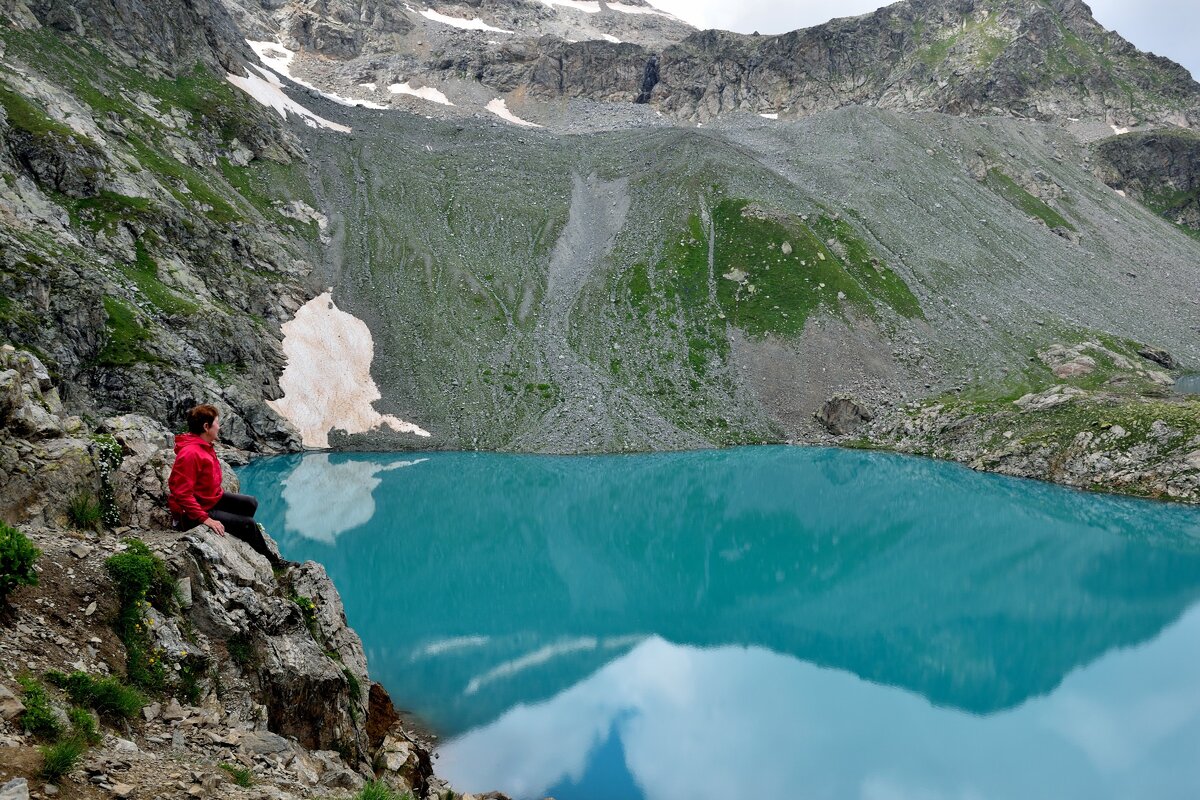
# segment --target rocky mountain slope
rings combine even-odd
[[[250,38],[272,40],[298,54],[294,68],[317,86],[371,103],[392,104],[386,87],[402,85],[435,88],[459,108],[479,108],[490,93],[521,104],[530,119],[552,125],[569,124],[554,103],[572,99],[618,105],[645,104],[675,120],[707,123],[733,112],[799,117],[856,104],[902,111],[926,110],[954,114],[1000,114],[1063,122],[1088,118],[1124,128],[1147,124],[1195,125],[1200,118],[1196,83],[1182,67],[1139,50],[1098,24],[1081,0],[904,0],[862,17],[841,19],[779,36],[744,35],[720,31],[699,32],[636,5],[538,0],[493,0],[483,3],[439,3],[436,7],[371,5],[359,11],[292,2],[263,11],[250,2],[234,5]]]
[[[5,798],[39,797],[217,796],[239,781],[252,797],[288,798],[344,794],[377,779],[424,796],[431,791],[428,753],[404,727],[383,688],[370,682],[362,642],[347,625],[339,594],[320,565],[286,563],[276,568],[242,542],[207,531],[171,531],[164,507],[166,482],[173,459],[170,435],[158,422],[133,414],[101,420],[95,427],[63,415],[47,374],[35,355],[0,347],[0,455],[7,478],[0,493],[0,520],[18,527],[39,549],[36,585],[19,589],[0,608],[0,778]],[[38,778],[44,759],[38,750],[64,738],[71,708],[92,720],[87,751],[63,775]],[[237,480],[226,464],[226,489],[236,492]]]
[[[1198,240],[1188,235],[1187,131],[1096,138],[1118,124],[1190,124],[1200,90],[1178,67],[1132,49],[1075,2],[913,0],[779,38],[696,32],[640,3],[495,2],[438,5],[212,2],[171,7],[152,20],[133,3],[68,14],[60,4],[8,1],[4,28],[4,206],[3,336],[42,354],[67,411],[86,416],[136,410],[174,425],[193,398],[220,398],[233,445],[266,451],[315,444],[595,451],[830,439],[816,414],[834,394],[853,395],[871,415],[955,390],[1049,386],[1028,367],[1039,351],[1108,337],[1167,349],[1183,371],[1197,368]],[[288,397],[281,400],[285,352],[293,353]],[[563,136],[578,117],[592,133]],[[109,42],[111,19],[129,29]],[[1154,204],[1169,187],[1179,203]]]

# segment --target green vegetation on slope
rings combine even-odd
[[[96,363],[101,366],[119,367],[128,366],[141,362],[150,362],[158,360],[144,349],[144,344],[152,338],[150,331],[139,322],[136,311],[127,302],[115,297],[105,296],[103,302],[107,317],[108,340],[97,357]]]
[[[122,265],[122,272],[136,285],[138,289],[154,307],[168,315],[185,315],[195,313],[198,309],[197,305],[180,297],[164,285],[158,276],[158,265],[148,252],[143,242],[140,240],[135,243],[136,259],[134,265]]]
[[[988,171],[985,183],[1011,204],[1028,215],[1042,221],[1051,229],[1063,228],[1073,231],[1077,229],[1060,214],[1043,201],[1031,194],[1006,174],[994,168]]]

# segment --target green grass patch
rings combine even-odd
[[[151,304],[164,313],[173,316],[186,316],[196,313],[199,309],[198,305],[182,298],[171,290],[159,279],[157,262],[151,257],[142,240],[135,242],[136,258],[134,265],[123,265],[122,272],[128,277]]]
[[[141,138],[131,135],[127,139],[143,167],[165,179],[164,183],[180,203],[192,207],[198,203],[206,205],[205,215],[214,221],[223,223],[239,220],[243,217],[226,199],[212,188],[213,180],[195,169],[161,153]],[[188,189],[184,192],[178,187],[180,182]]]
[[[75,706],[68,711],[68,717],[71,722],[73,738],[92,746],[100,744],[102,740],[95,717],[86,708]]]
[[[1050,228],[1065,228],[1072,231],[1076,230],[1075,226],[1045,202],[1034,196],[1000,170],[994,168],[989,171],[984,183],[995,191],[1012,205],[1025,213],[1042,221]]]
[[[125,541],[129,549],[108,558],[104,565],[117,588],[121,605],[113,627],[125,646],[127,655],[126,674],[131,683],[153,691],[162,691],[166,685],[166,668],[162,654],[153,649],[145,617],[145,610],[149,605],[168,613],[174,606],[174,582],[164,562],[152,553],[146,545],[137,539],[130,539]]]
[[[120,222],[144,216],[153,208],[152,202],[148,198],[131,197],[106,190],[102,190],[97,196],[71,201],[68,210],[74,224],[82,225],[94,231],[105,229],[113,229]]]
[[[102,510],[99,502],[91,492],[82,490],[73,494],[68,500],[67,513],[68,518],[74,527],[81,530],[98,530],[102,519]]]
[[[25,710],[18,719],[21,728],[40,739],[53,742],[63,734],[63,728],[52,708],[49,696],[41,683],[31,678],[20,678],[18,681],[22,691],[22,700]]]
[[[114,722],[134,719],[146,702],[144,695],[135,688],[126,685],[113,676],[95,677],[83,671],[75,671],[68,675],[54,671],[47,674],[47,680],[63,689],[74,705],[93,709],[103,717]]]
[[[152,338],[150,331],[140,323],[134,308],[121,299],[106,295],[102,300],[108,318],[106,324],[108,339],[95,361],[99,366],[119,367],[144,362],[155,362],[160,360],[143,349],[143,345]]]
[[[352,800],[413,800],[411,793],[407,793],[401,794],[384,783],[378,781],[374,781],[366,784],[357,794],[353,796]]]
[[[21,586],[38,586],[38,575],[35,565],[42,553],[21,531],[0,521],[0,608],[5,606],[12,591]]]
[[[0,83],[0,103],[4,108],[8,119],[9,125],[37,137],[50,137],[61,140],[81,140],[85,139],[68,126],[55,120],[7,84]]]
[[[750,203],[743,201],[725,201],[713,212],[717,228],[716,247],[717,295],[721,308],[734,325],[754,335],[795,335],[801,332],[808,317],[822,307],[834,313],[841,313],[843,301],[867,313],[872,308],[869,297],[815,233],[797,220],[786,223],[777,218],[761,218],[742,213]]]
[[[55,744],[38,748],[44,760],[38,776],[51,783],[56,783],[73,771],[78,765],[87,749],[86,743],[74,738],[70,738]]]
[[[228,763],[222,763],[218,766],[228,774],[235,785],[244,788],[250,788],[254,786],[254,778],[252,769]]]
[[[835,219],[822,214],[812,227],[828,242],[831,238],[838,241],[844,254],[842,261],[846,269],[872,297],[882,301],[900,315],[907,318],[924,318],[924,314],[917,299],[902,278],[877,257],[866,242],[859,237],[850,223],[841,218]]]
[[[950,51],[958,43],[959,34],[954,34],[944,39],[940,39],[917,51],[916,58],[930,68],[934,68],[946,61]]]

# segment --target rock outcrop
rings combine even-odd
[[[368,4],[352,13],[338,5],[286,3],[272,17],[256,16],[255,35],[272,34],[294,50],[311,49],[338,61],[306,61],[317,85],[353,85],[353,76],[392,74],[450,86],[466,78],[494,91],[544,99],[576,98],[613,103],[646,103],[673,118],[707,123],[729,112],[802,116],[851,105],[983,115],[1001,114],[1064,122],[1083,119],[1127,127],[1150,123],[1187,126],[1200,123],[1197,84],[1183,67],[1139,50],[1098,24],[1081,0],[1030,3],[1019,0],[903,0],[874,12],[776,36],[745,35],[713,30],[695,32],[651,14],[578,14],[571,27],[541,23],[571,14],[536,2],[490,2],[440,5],[451,19],[480,20],[491,29],[459,30],[442,22],[425,31],[428,21],[412,12],[409,19],[424,31],[397,37],[398,26]],[[631,35],[622,25],[644,25],[655,20],[654,36]],[[604,32],[587,17],[606,17]]]
[[[1168,221],[1200,235],[1200,135],[1187,131],[1160,130],[1152,132],[1129,133],[1107,139],[1097,144],[1097,172],[1112,188],[1125,192],[1140,201]]]
[[[173,531],[164,512],[166,479],[173,461],[172,436],[156,422],[136,415],[109,418],[93,430],[78,419],[65,419],[52,382],[35,356],[6,346],[0,353],[0,520],[19,525],[42,551],[39,586],[18,590],[0,640],[0,764],[20,764],[33,742],[14,728],[22,705],[15,692],[14,670],[39,676],[50,670],[120,675],[127,656],[124,641],[103,623],[115,618],[120,600],[104,565],[107,558],[128,549],[130,538],[144,542],[177,580],[174,603],[138,607],[150,650],[167,665],[163,696],[144,708],[141,720],[118,739],[108,739],[86,769],[100,787],[129,786],[149,795],[187,790],[190,782],[209,791],[220,783],[220,770],[161,771],[154,751],[171,752],[175,763],[212,764],[233,754],[263,782],[274,784],[277,798],[307,796],[312,788],[356,790],[369,780],[382,780],[423,797],[438,791],[427,749],[400,722],[383,687],[372,686],[361,641],[347,623],[339,594],[321,565],[310,562],[273,570],[267,559],[233,536],[217,536],[203,526],[192,531]],[[80,497],[101,510],[101,520],[80,517]],[[237,490],[236,478],[226,464],[226,490]],[[124,767],[104,761],[114,753]]]

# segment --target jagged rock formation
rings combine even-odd
[[[524,1],[440,4],[451,20],[478,20],[491,25],[489,30],[462,30],[442,22],[433,26],[411,7],[403,23],[373,6],[328,8],[291,3],[268,15],[242,11],[256,37],[275,37],[287,47],[326,56],[324,60],[304,59],[309,80],[377,101],[381,82],[416,78],[446,90],[461,105],[470,97],[472,84],[522,99],[571,98],[621,104],[644,103],[676,119],[708,123],[731,112],[801,116],[852,105],[961,114],[1002,114],[1063,122],[1085,118],[1123,127],[1151,124],[1190,126],[1200,122],[1196,83],[1183,67],[1136,49],[1117,34],[1101,28],[1081,0],[903,0],[875,12],[777,36],[744,35],[720,31],[693,32],[649,14],[575,14],[568,29],[539,23],[569,14],[567,9]],[[631,36],[613,23],[658,21],[652,38]],[[604,27],[587,25],[589,17],[605,19]],[[354,84],[375,85],[366,94]]]
[[[284,199],[232,188],[252,160],[279,177],[296,173],[297,143],[259,106],[228,85],[214,70],[238,69],[243,46],[221,5],[181,3],[85,5],[82,12],[67,3],[36,3],[18,15],[27,28],[6,30],[0,101],[0,168],[7,179],[0,189],[0,337],[37,349],[58,380],[64,403],[73,410],[106,413],[137,411],[174,423],[191,399],[221,397],[228,408],[230,440],[244,448],[288,449],[296,445],[295,433],[262,403],[278,394],[276,378],[283,364],[277,336],[265,323],[284,319],[308,297],[306,281],[317,236],[316,223],[293,223],[284,216]]]
[[[1174,379],[1160,370],[1164,362],[1175,363],[1170,353],[1157,349],[1135,348],[1115,342],[1086,341],[1074,345],[1056,344],[1037,353],[1044,368],[1031,373],[1020,397],[960,397],[952,395],[890,411],[863,433],[862,443],[958,461],[976,469],[1056,482],[1087,489],[1118,492],[1191,503],[1200,503],[1200,400],[1172,396],[1165,390]]]
[[[1096,145],[1100,163],[1096,166],[1103,180],[1115,189],[1126,192],[1171,222],[1200,236],[1200,135],[1187,131],[1161,130],[1147,133],[1132,133],[1108,139]]]
[[[153,760],[158,749],[205,770],[232,753],[282,792],[276,798],[307,796],[312,787],[358,789],[367,780],[384,779],[402,791],[416,789],[423,797],[433,788],[428,752],[400,724],[385,690],[371,683],[361,642],[347,623],[338,593],[321,566],[311,562],[274,572],[267,560],[234,537],[218,537],[202,527],[190,532],[171,530],[164,514],[165,483],[173,458],[169,432],[148,418],[130,415],[103,421],[98,434],[77,418],[64,418],[42,365],[31,353],[0,349],[0,469],[0,518],[22,527],[42,551],[39,587],[22,590],[13,598],[18,611],[5,614],[0,644],[4,666],[0,679],[0,764],[22,765],[33,742],[15,728],[14,670],[39,676],[50,670],[121,674],[126,645],[103,623],[116,617],[119,599],[103,562],[126,547],[121,539],[138,538],[160,556],[178,582],[178,608],[147,607],[140,611],[156,656],[179,669],[129,732],[133,745],[114,744],[124,761],[122,781],[149,793],[188,788]],[[80,529],[70,510],[81,496],[101,503],[106,531]],[[237,490],[236,476],[226,468],[227,490]]]

